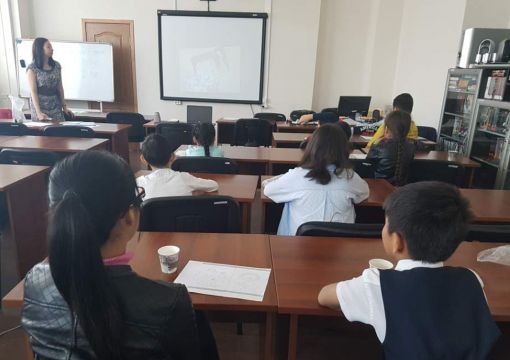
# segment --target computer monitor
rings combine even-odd
[[[187,108],[187,123],[192,125],[202,123],[212,123],[212,106],[198,106],[188,105]]]
[[[356,113],[360,113],[362,116],[366,116],[368,113],[371,100],[371,96],[340,96],[339,101],[338,108],[339,116],[344,116],[349,117],[353,119],[355,118]]]

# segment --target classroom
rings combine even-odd
[[[0,360],[23,359],[276,359],[301,360],[358,359],[510,359],[510,2],[506,0],[108,0],[0,0]]]

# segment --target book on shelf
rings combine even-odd
[[[505,90],[507,85],[507,69],[499,69],[491,71],[490,75],[487,79],[486,90],[484,96],[485,99],[503,100],[505,94]]]

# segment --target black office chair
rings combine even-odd
[[[299,226],[296,233],[296,236],[313,236],[336,237],[371,238],[381,238],[381,231],[385,224],[357,224],[314,221],[305,223]]]
[[[283,122],[281,121],[285,122],[287,120],[285,115],[281,113],[259,112],[261,113],[256,113],[254,116],[254,118],[262,119],[274,122],[279,122],[277,121]]]
[[[272,142],[273,124],[269,121],[262,119],[240,119],[235,123],[234,134],[234,141],[232,145],[256,147],[261,146],[271,146]]]
[[[440,160],[420,160],[416,159],[411,162],[408,174],[408,183],[412,183],[422,181],[442,181],[459,187],[463,185],[465,169],[461,164]]]
[[[315,111],[311,110],[294,110],[292,111],[291,112],[289,118],[293,121],[299,120],[302,115],[311,114],[315,114]]]
[[[145,120],[144,116],[138,113],[128,112],[111,112],[106,115],[106,120],[108,123],[123,124],[128,124],[132,126],[128,130],[128,142],[142,142],[145,137],[145,132],[144,125],[147,121]]]
[[[172,152],[176,150],[182,145],[189,145],[193,144],[193,127],[191,124],[183,123],[161,123],[156,126],[155,132],[166,138],[170,145]]]
[[[496,224],[498,225],[490,224],[470,224],[468,233],[466,239],[468,241],[491,242],[497,242],[510,243],[510,224]]]
[[[438,141],[437,140],[437,131],[436,129],[432,127],[422,126],[417,126],[418,130],[418,136],[434,142]]]
[[[323,112],[329,112],[333,113],[337,116],[339,116],[338,108],[334,107],[329,107],[331,108],[325,108],[320,111]]]
[[[353,164],[353,168],[356,173],[362,178],[375,178],[375,171],[376,165],[373,161],[364,159],[350,159],[351,163]]]
[[[0,164],[27,165],[32,165],[47,166],[52,167],[60,158],[56,153],[48,151],[33,151],[13,149],[4,149],[0,151]]]
[[[185,172],[209,173],[224,174],[239,174],[239,166],[235,161],[227,158],[219,157],[208,157],[188,156],[186,157],[181,157],[175,160],[172,164],[172,169],[176,171]]]
[[[92,138],[93,138],[97,135],[94,130],[88,127],[82,126],[77,126],[71,125],[73,126],[54,126],[46,127],[43,132],[43,136],[66,137]]]
[[[26,125],[18,123],[0,123],[0,135],[4,135],[19,136],[28,135],[30,131],[29,132],[29,128]]]
[[[146,231],[177,232],[197,232],[220,233],[237,233],[241,231],[240,208],[238,202],[232,198],[227,196],[206,196],[199,196],[165,197],[149,199],[142,204],[139,231]]]

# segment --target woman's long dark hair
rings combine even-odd
[[[200,123],[194,127],[193,135],[196,139],[199,145],[204,147],[205,156],[210,157],[210,146],[214,144],[215,136],[216,135],[214,126],[210,123]]]
[[[388,114],[385,119],[385,126],[391,133],[392,138],[397,142],[397,157],[395,162],[395,166],[394,183],[398,185],[403,182],[404,164],[402,160],[403,154],[404,146],[407,140],[407,136],[409,132],[411,124],[411,117],[409,113],[402,111],[396,110],[398,111],[393,111]]]
[[[344,132],[338,124],[325,124],[316,129],[313,134],[311,139],[305,149],[303,157],[299,166],[305,169],[309,169],[309,172],[305,175],[323,185],[328,184],[331,180],[331,175],[328,170],[328,166],[335,165],[335,174],[340,175],[344,170],[352,168],[349,161],[350,145]],[[348,171],[346,176],[353,176]]]
[[[127,163],[119,157],[110,153],[97,151],[77,153],[62,160],[51,171],[49,183],[50,219],[48,232],[49,246],[49,262],[52,276],[57,287],[73,314],[77,316],[80,325],[98,359],[122,359],[123,324],[118,301],[109,282],[100,250],[102,245],[106,243],[115,224],[132,206],[139,207],[141,200],[137,195],[136,181]]]
[[[49,41],[48,39],[41,37],[39,37],[34,40],[32,48],[32,52],[33,62],[37,68],[42,70],[44,66],[44,47],[45,43]],[[48,61],[49,66],[53,67],[55,66],[55,62],[51,56]]]

